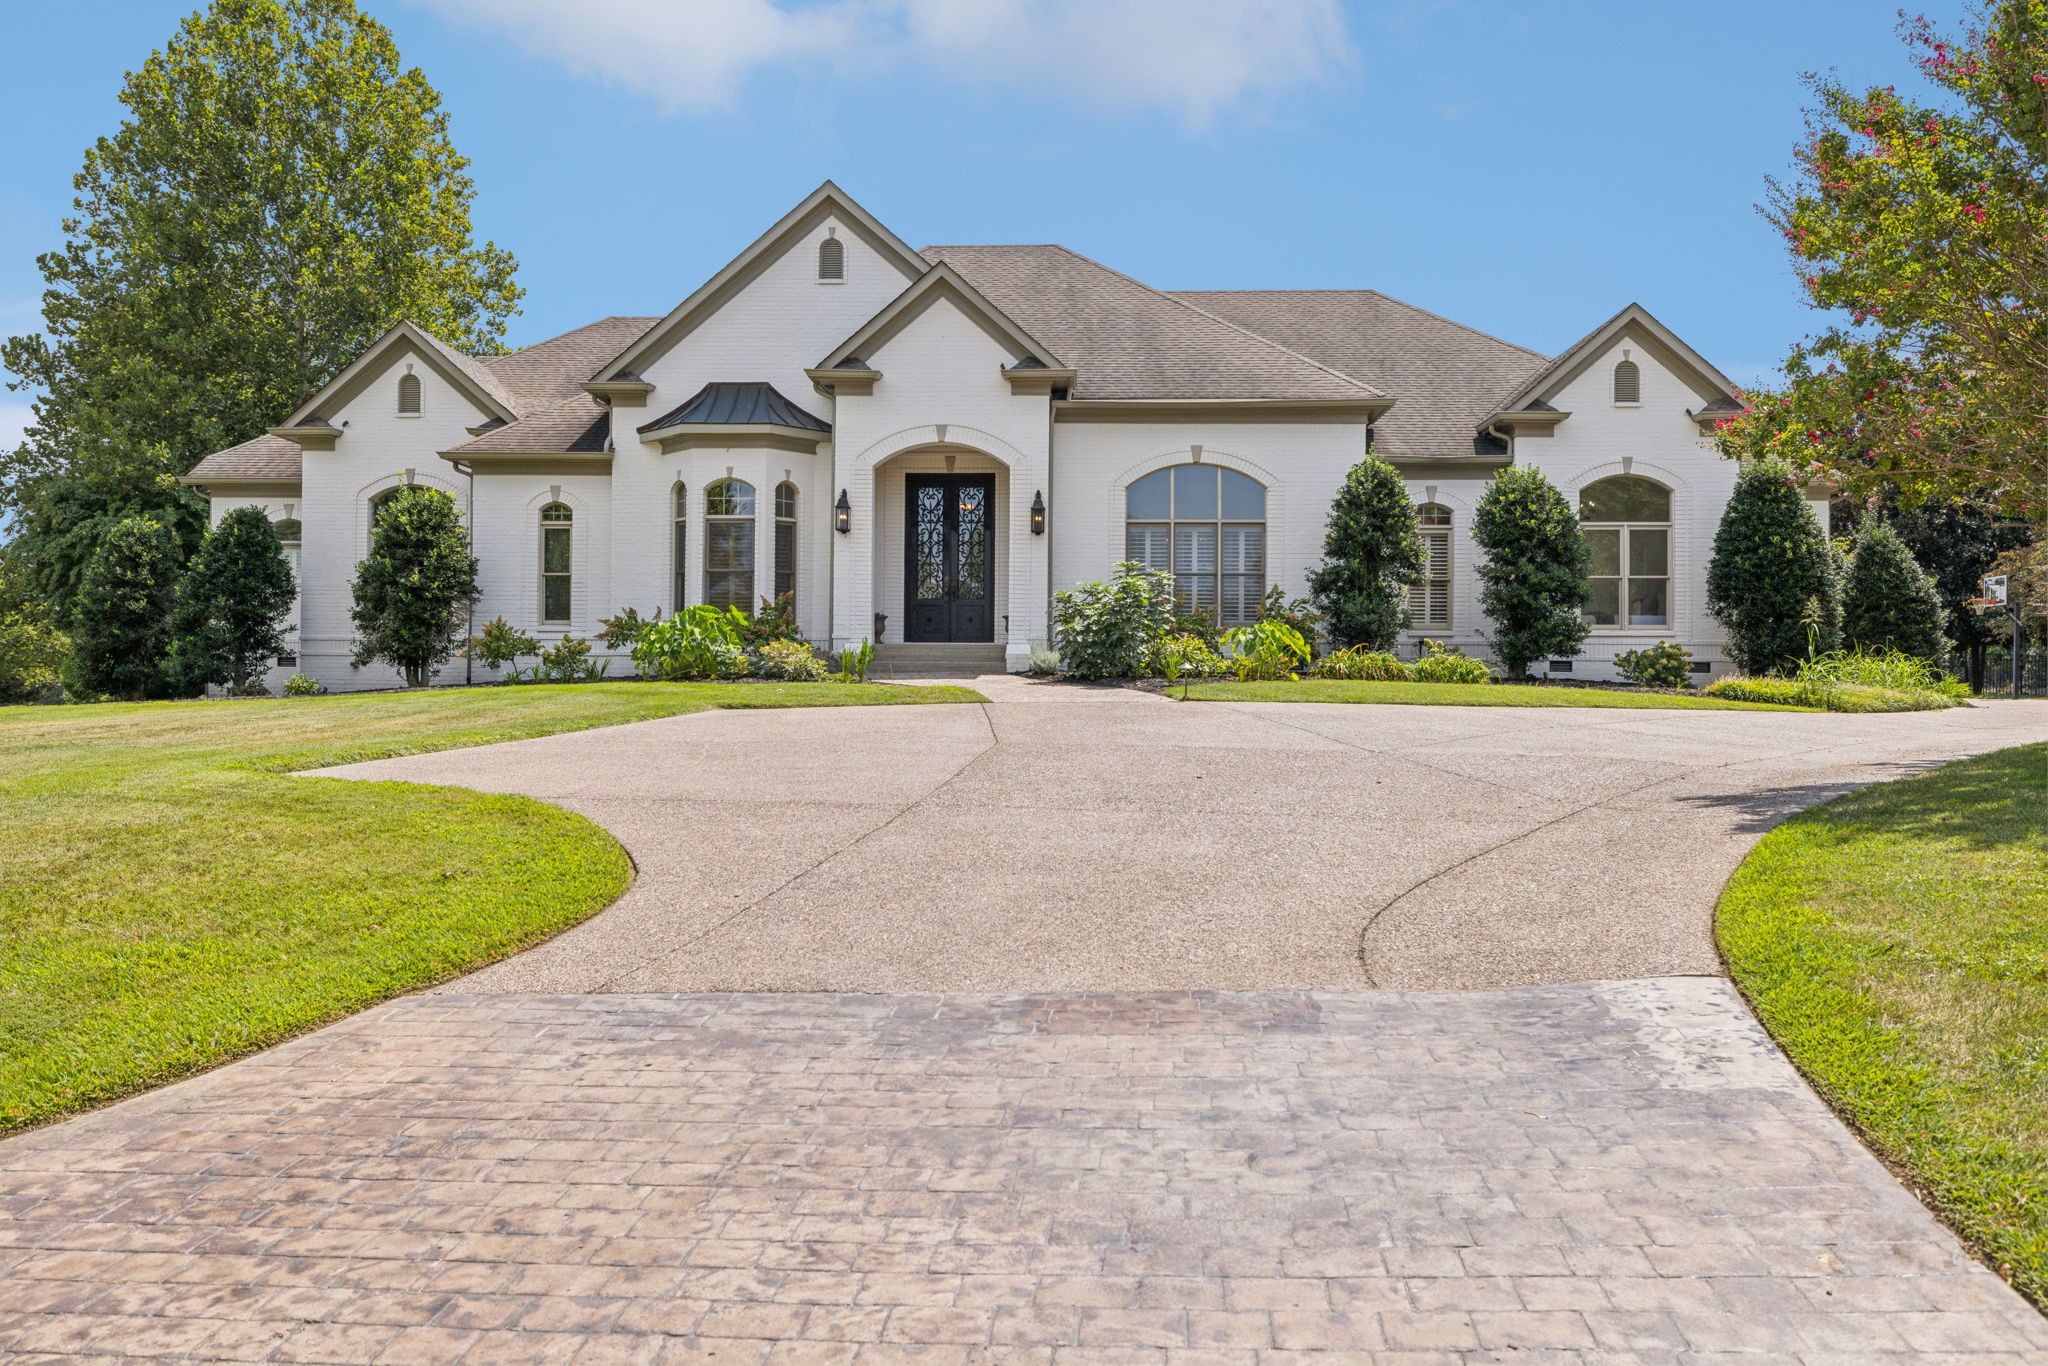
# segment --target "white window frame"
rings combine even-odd
[[[574,618],[574,510],[567,504],[555,499],[539,509],[539,621],[542,626],[571,626]],[[566,540],[568,548],[564,558],[569,567],[561,570],[550,570],[548,552],[550,536],[558,534]],[[553,580],[560,580],[563,585],[564,611],[558,616],[549,615],[549,589]],[[550,516],[559,510],[560,516]]]
[[[672,612],[682,612],[687,605],[688,566],[687,557],[689,508],[686,483],[678,480],[673,487],[672,502],[672,525],[671,547],[673,563],[672,587],[674,595]]]
[[[756,592],[759,556],[757,512],[759,491],[748,481],[728,475],[705,485],[704,602],[715,606],[736,606],[750,615],[757,609]],[[736,531],[743,527],[746,552],[746,568],[715,568],[712,561],[718,531],[728,527]],[[745,510],[725,513],[711,512],[713,494],[729,488],[745,490]],[[742,601],[734,601],[732,583],[743,573],[746,586]],[[727,581],[723,593],[715,593],[713,587],[714,575],[726,576]]]
[[[1657,487],[1665,496],[1667,517],[1662,521],[1649,520],[1591,521],[1581,519],[1580,532],[1617,531],[1617,573],[1612,575],[1588,575],[1589,583],[1614,581],[1617,585],[1616,624],[1593,623],[1591,600],[1581,612],[1593,632],[1604,634],[1671,634],[1675,632],[1675,576],[1672,568],[1675,556],[1673,504],[1676,498],[1673,488],[1643,474],[1609,475],[1581,487],[1578,497],[1582,509],[1586,492],[1609,479],[1634,478]],[[1630,586],[1633,580],[1664,582],[1664,621],[1660,623],[1630,624],[1629,619]],[[1634,531],[1660,532],[1664,535],[1665,567],[1662,575],[1647,574],[1637,575],[1630,573],[1631,538]]]
[[[1426,503],[1416,506],[1418,533],[1425,551],[1425,562],[1421,575],[1409,591],[1410,630],[1445,631],[1452,629],[1455,612],[1452,595],[1454,512],[1442,503]],[[1428,617],[1428,593],[1431,583],[1442,584],[1443,615],[1439,618]]]
[[[1186,612],[1196,611],[1193,592],[1182,580],[1198,576],[1178,574],[1174,567],[1179,552],[1182,530],[1213,529],[1215,566],[1198,577],[1210,579],[1217,627],[1227,628],[1257,620],[1258,606],[1270,587],[1270,488],[1247,473],[1224,465],[1195,461],[1160,467],[1130,481],[1125,488],[1124,559],[1140,559],[1150,567],[1174,574],[1177,609]],[[1207,517],[1181,517],[1177,503],[1178,475],[1184,470],[1213,474],[1218,480],[1216,515]],[[1260,490],[1262,516],[1256,519],[1225,516],[1221,476],[1225,473],[1241,477]],[[1168,516],[1164,518],[1130,516],[1129,494],[1139,483],[1166,474],[1169,488]],[[1259,564],[1256,570],[1226,571],[1226,539],[1231,529],[1240,531],[1258,527]],[[1249,615],[1224,618],[1225,579],[1256,580],[1256,588],[1249,606]],[[1165,563],[1132,552],[1131,535],[1134,528],[1165,529]]]
[[[772,600],[779,602],[785,592],[789,593],[793,606],[797,589],[797,560],[800,537],[798,512],[800,507],[799,490],[793,481],[783,480],[776,485],[774,491],[774,549],[775,561],[772,572]],[[783,497],[787,490],[787,504]]]

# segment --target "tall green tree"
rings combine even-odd
[[[1725,424],[1723,448],[1743,456],[1777,455],[1797,467],[1827,471],[1857,492],[1893,484],[1909,505],[1939,499],[1987,500],[2007,514],[2039,524],[2048,513],[2048,273],[2048,0],[1983,0],[1962,35],[1944,34],[1925,16],[1902,19],[1901,32],[1926,83],[1919,90],[1852,86],[1830,75],[1811,79],[1815,101],[1792,179],[1772,182],[1766,214],[1783,233],[1808,302],[1830,315],[1821,330],[1790,352],[1787,390],[1754,398],[1750,412]]]
[[[1493,649],[1511,678],[1524,679],[1529,664],[1540,658],[1577,656],[1589,629],[1581,611],[1589,597],[1590,553],[1569,502],[1538,470],[1517,465],[1497,474],[1475,506],[1472,537],[1486,555],[1477,572],[1481,581],[1480,606],[1493,625]]]
[[[1407,589],[1418,580],[1424,565],[1424,550],[1405,482],[1392,464],[1370,455],[1350,469],[1331,508],[1325,542],[1325,562],[1309,576],[1310,595],[1323,615],[1333,644],[1339,647],[1358,645],[1377,651],[1388,650],[1408,623]]]
[[[255,682],[288,647],[285,621],[297,591],[293,573],[267,512],[254,506],[230,510],[204,539],[178,582],[169,655],[170,672],[181,690],[196,692],[212,684],[241,688]]]
[[[167,528],[151,518],[136,515],[115,523],[86,564],[72,608],[70,636],[73,648],[70,683],[74,691],[93,696],[108,695],[134,700],[164,694],[168,686],[163,664],[169,633],[176,569],[175,548]]]
[[[1917,563],[1933,577],[1944,615],[1942,631],[1953,644],[1958,667],[1965,671],[1973,688],[1983,687],[1987,647],[2005,639],[2001,614],[1982,614],[1967,605],[1981,594],[1983,577],[1996,571],[1993,566],[2002,553],[2026,548],[2033,540],[2031,529],[2017,520],[2001,517],[1978,502],[1926,502],[1910,507],[1901,506],[1896,496],[1887,491],[1871,499],[1838,498],[1833,502],[1836,527],[1860,528],[1868,519],[1881,517],[1894,527]]]
[[[1870,518],[1858,530],[1842,581],[1842,633],[1845,644],[1854,649],[1889,649],[1911,654],[1939,667],[1945,662],[1949,644],[1942,632],[1944,612],[1934,580],[1920,566],[1897,531],[1880,519]]]
[[[1812,653],[1823,653],[1838,647],[1840,615],[1837,567],[1819,521],[1801,490],[1799,473],[1781,461],[1765,459],[1746,465],[1740,472],[1715,536],[1707,580],[1709,610],[1727,631],[1729,654],[1745,672],[1755,675],[1784,672]]]
[[[352,656],[355,667],[379,660],[399,670],[407,687],[425,687],[435,670],[460,648],[466,637],[468,610],[479,594],[478,564],[455,504],[446,494],[425,487],[399,490],[378,512],[369,558],[357,564],[352,616],[358,635]]]
[[[13,513],[23,556],[42,594],[68,604],[93,547],[111,524],[138,512],[164,522],[188,554],[204,530],[204,505],[174,481],[206,453],[251,438],[279,422],[393,322],[408,318],[465,350],[494,349],[519,296],[511,254],[471,238],[472,180],[452,144],[439,96],[416,68],[405,68],[387,30],[348,0],[214,0],[129,76],[119,96],[128,116],[86,153],[62,247],[41,257],[43,331],[0,344],[11,387],[37,392],[34,423],[20,449],[0,454],[0,506]]]

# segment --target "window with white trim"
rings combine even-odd
[[[1591,597],[1582,614],[1591,625],[1602,628],[1664,628],[1670,626],[1670,586],[1671,494],[1668,488],[1643,476],[1618,475],[1588,484],[1579,494],[1579,518],[1583,536],[1591,554],[1590,579]]]
[[[567,625],[572,619],[573,512],[567,505],[553,501],[540,510],[541,552],[541,620],[544,625]]]
[[[290,568],[296,591],[300,581],[303,528],[301,520],[294,518],[276,520],[273,526],[285,558]],[[297,667],[298,657],[295,648],[280,653],[275,662],[282,667]],[[296,601],[293,609],[296,616]]]
[[[417,375],[409,371],[399,378],[397,396],[397,411],[400,416],[419,416],[422,411],[422,383]]]
[[[796,583],[797,521],[797,488],[793,483],[785,481],[778,484],[775,491],[775,543],[774,596],[778,601],[787,594],[792,601]]]
[[[1265,547],[1266,488],[1239,472],[1210,464],[1187,464],[1156,471],[1128,485],[1126,496],[1126,558],[1172,574],[1180,611],[1205,613],[1224,628],[1256,621],[1267,586]]]
[[[1641,399],[1641,379],[1639,366],[1631,360],[1625,358],[1615,366],[1613,373],[1613,403],[1620,405],[1630,405],[1639,404]]]
[[[673,522],[672,541],[674,597],[673,612],[681,612],[687,604],[687,572],[686,563],[688,508],[686,485],[678,481],[673,492]]]
[[[1411,629],[1448,629],[1451,625],[1451,542],[1452,514],[1449,508],[1434,502],[1416,507],[1417,532],[1425,555],[1421,574],[1409,590],[1408,605]]]
[[[755,611],[754,590],[756,503],[754,486],[735,478],[725,478],[706,486],[705,602],[717,608],[736,607],[745,612]]]

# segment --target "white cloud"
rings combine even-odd
[[[1220,112],[1324,76],[1350,60],[1352,49],[1340,0],[859,0],[821,0],[800,6],[782,0],[577,0],[419,0],[452,18],[504,30],[528,51],[652,99],[666,112],[703,112],[730,107],[749,78],[759,74],[814,81],[821,74],[869,83],[912,77],[958,86],[1043,92],[1110,109],[1163,109],[1193,126],[1207,125]]]

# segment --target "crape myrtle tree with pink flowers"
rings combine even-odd
[[[1855,89],[1832,76],[1808,77],[1815,100],[1790,178],[1772,181],[1764,214],[1781,230],[1809,302],[1830,316],[1826,326],[1790,351],[1783,389],[1749,396],[1750,408],[1720,425],[1720,446],[1730,456],[1778,456],[1807,474],[1839,482],[1850,495],[1878,495],[1903,506],[1962,501],[2039,528],[2048,517],[2048,0],[1985,0],[1956,35],[1924,16],[1901,17],[1900,35],[1914,53],[1925,87]]]

